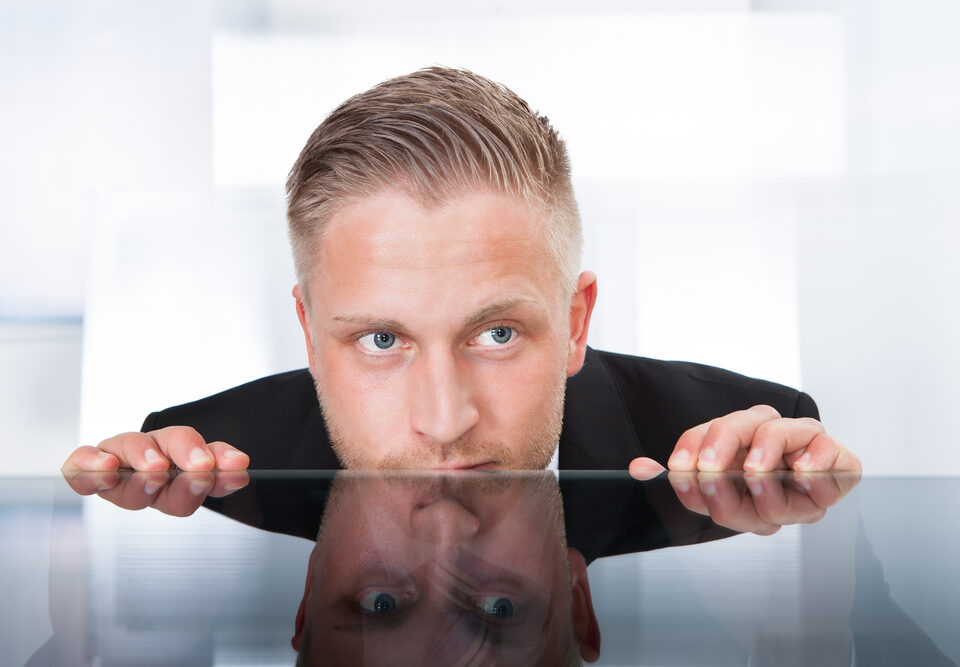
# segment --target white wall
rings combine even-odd
[[[22,0],[0,6],[0,90],[0,319],[28,322],[64,317],[84,320],[83,425],[69,411],[80,405],[79,382],[47,383],[50,391],[5,421],[0,437],[5,472],[46,471],[76,444],[138,426],[145,412],[302,362],[290,300],[279,185],[308,132],[335,103],[383,78],[435,62],[471,67],[505,82],[550,116],[569,142],[587,235],[585,265],[598,271],[601,287],[593,344],[628,352],[693,359],[805,387],[818,399],[825,421],[876,471],[957,472],[948,425],[960,392],[951,381],[960,359],[956,344],[957,157],[960,146],[960,49],[950,33],[960,14],[952,3],[898,1],[602,3],[586,15],[576,3],[493,3],[477,14],[442,3],[326,6],[303,2],[31,3]],[[0,341],[4,396],[39,375],[8,342]],[[74,437],[35,421],[52,399]],[[25,435],[35,434],[35,457],[11,457]]]

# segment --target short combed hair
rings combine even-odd
[[[545,235],[550,250],[560,269],[565,288],[573,292],[579,267],[582,238],[579,216],[570,177],[570,166],[565,144],[547,118],[533,111],[526,102],[506,87],[467,70],[431,67],[382,82],[365,92],[350,98],[331,113],[313,132],[289,174],[286,186],[289,232],[299,284],[305,289],[325,223],[344,205],[387,188],[399,188],[424,207],[437,206],[456,193],[481,188],[520,198],[546,219]]]

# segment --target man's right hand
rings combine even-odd
[[[205,472],[189,472],[173,473],[164,471],[142,472],[94,471],[64,470],[63,474],[66,481],[75,492],[84,496],[95,494],[123,509],[136,510],[152,507],[165,514],[181,517],[190,516],[202,505],[207,496],[218,498],[225,497],[246,486],[250,482],[247,471]]]
[[[186,426],[172,426],[144,433],[140,432],[124,433],[105,440],[96,447],[82,446],[73,451],[62,467],[62,471],[113,471],[123,467],[144,472],[168,470],[173,467],[186,471],[208,471],[213,470],[232,471],[245,470],[249,464],[249,457],[239,450],[224,442],[207,442],[194,428]]]

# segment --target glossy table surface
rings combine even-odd
[[[664,475],[643,482],[622,473],[397,474],[254,472],[248,475],[132,474],[62,478],[0,478],[0,561],[5,609],[0,629],[3,665],[265,665],[297,663],[314,664],[576,664],[582,657],[610,665],[951,665],[960,662],[960,519],[960,479],[949,477],[846,477],[835,475]]]

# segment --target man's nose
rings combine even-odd
[[[411,426],[415,433],[441,445],[448,445],[456,442],[470,430],[479,420],[479,412],[474,402],[470,385],[461,361],[452,353],[432,352],[423,355],[414,362],[415,367],[409,389],[411,404]]]
[[[423,507],[416,508],[411,515],[411,523],[415,537],[432,545],[438,553],[445,553],[478,534],[480,524],[479,517],[454,498],[442,497]]]

